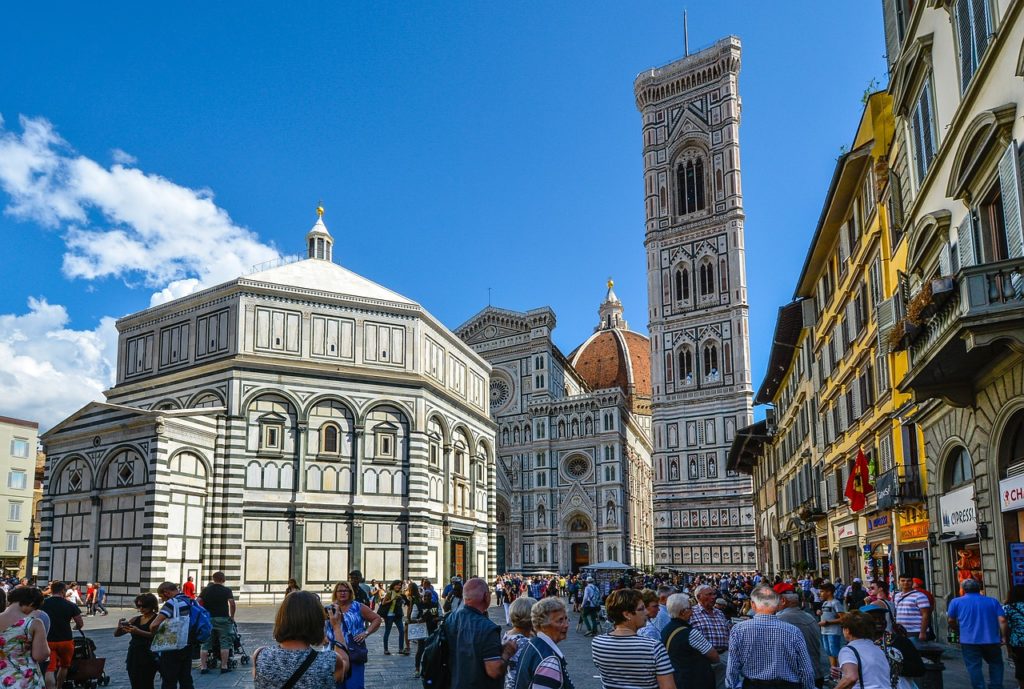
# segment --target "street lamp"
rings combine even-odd
[[[25,577],[31,579],[33,575],[34,564],[35,546],[40,539],[37,538],[34,526],[34,522],[30,526],[30,531],[29,536],[24,539],[28,542]]]

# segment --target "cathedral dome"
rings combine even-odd
[[[601,321],[591,336],[569,355],[570,364],[593,390],[615,387],[621,388],[630,399],[630,407],[639,412],[638,403],[643,399],[649,404],[652,394],[650,354],[650,342],[647,337],[628,330],[622,315],[622,306],[613,290],[613,283],[609,280],[607,297],[599,310]]]

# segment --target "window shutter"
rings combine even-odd
[[[802,324],[804,328],[809,328],[814,326],[817,321],[817,312],[815,300],[808,297],[801,302],[802,316]]]
[[[849,244],[848,231],[847,227],[848,223],[844,223],[840,230],[840,266],[840,272],[845,272],[845,263],[850,255],[851,248]]]
[[[859,419],[861,415],[861,400],[859,379],[855,378],[851,384],[852,386],[852,393],[853,401],[852,405],[853,411],[853,419]]]
[[[970,13],[971,0],[956,0],[954,7],[954,16],[957,32],[959,53],[960,79],[961,94],[966,91],[974,72],[973,47],[973,34]]]
[[[898,56],[900,46],[895,3],[900,0],[883,0],[884,30],[888,62],[890,68],[895,62]]]
[[[892,231],[899,232],[902,230],[904,222],[902,191],[899,175],[890,168],[888,176],[889,177],[890,211],[889,224]]]
[[[887,471],[893,467],[892,446],[890,433],[887,431],[880,440],[880,471],[883,472]]]
[[[855,340],[860,331],[857,320],[857,316],[856,301],[852,299],[846,306],[846,325],[849,334],[848,341],[852,341]]]
[[[1004,222],[1009,258],[1024,257],[1024,223],[1022,223],[1021,194],[1021,174],[1016,141],[1011,141],[999,163],[998,168],[1004,215]]]
[[[889,390],[890,384],[888,378],[888,355],[884,352],[877,355],[877,360],[876,373],[877,377],[876,394],[876,399],[882,396]]]
[[[952,274],[951,267],[951,260],[950,247],[948,243],[943,243],[940,249],[939,260],[939,268],[940,276],[947,276]]]
[[[878,350],[881,354],[888,351],[888,331],[895,325],[895,311],[893,299],[887,299],[879,302],[876,308],[875,315],[877,328]]]
[[[976,261],[972,217],[970,210],[960,225],[957,229],[957,248],[959,255],[959,261],[961,269],[967,267],[975,265]]]
[[[849,426],[849,420],[847,414],[847,410],[845,402],[840,395],[838,403],[840,423],[839,432],[843,432],[847,430]]]

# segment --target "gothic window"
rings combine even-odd
[[[678,213],[684,215],[705,209],[705,193],[704,164],[701,156],[678,164],[676,172],[676,178]]]
[[[679,351],[679,378],[680,382],[688,384],[692,383],[693,377],[693,356],[692,352],[689,348],[685,347]]]
[[[715,293],[715,284],[714,267],[712,263],[708,262],[704,262],[700,265],[699,272],[699,288],[701,297],[709,296]]]
[[[566,472],[574,478],[578,479],[584,476],[589,471],[589,462],[583,457],[578,455],[571,458],[566,465]]]
[[[676,300],[685,301],[690,299],[689,275],[688,271],[685,267],[675,271],[675,288]]]
[[[703,356],[704,376],[707,378],[717,378],[718,374],[718,352],[717,345],[713,343],[708,343],[703,350]]]

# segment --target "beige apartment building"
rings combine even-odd
[[[4,575],[22,575],[25,571],[28,542],[32,524],[37,451],[38,423],[9,417],[0,417],[0,474],[3,478],[0,487],[0,516],[3,521],[2,538],[0,542],[0,566]]]

